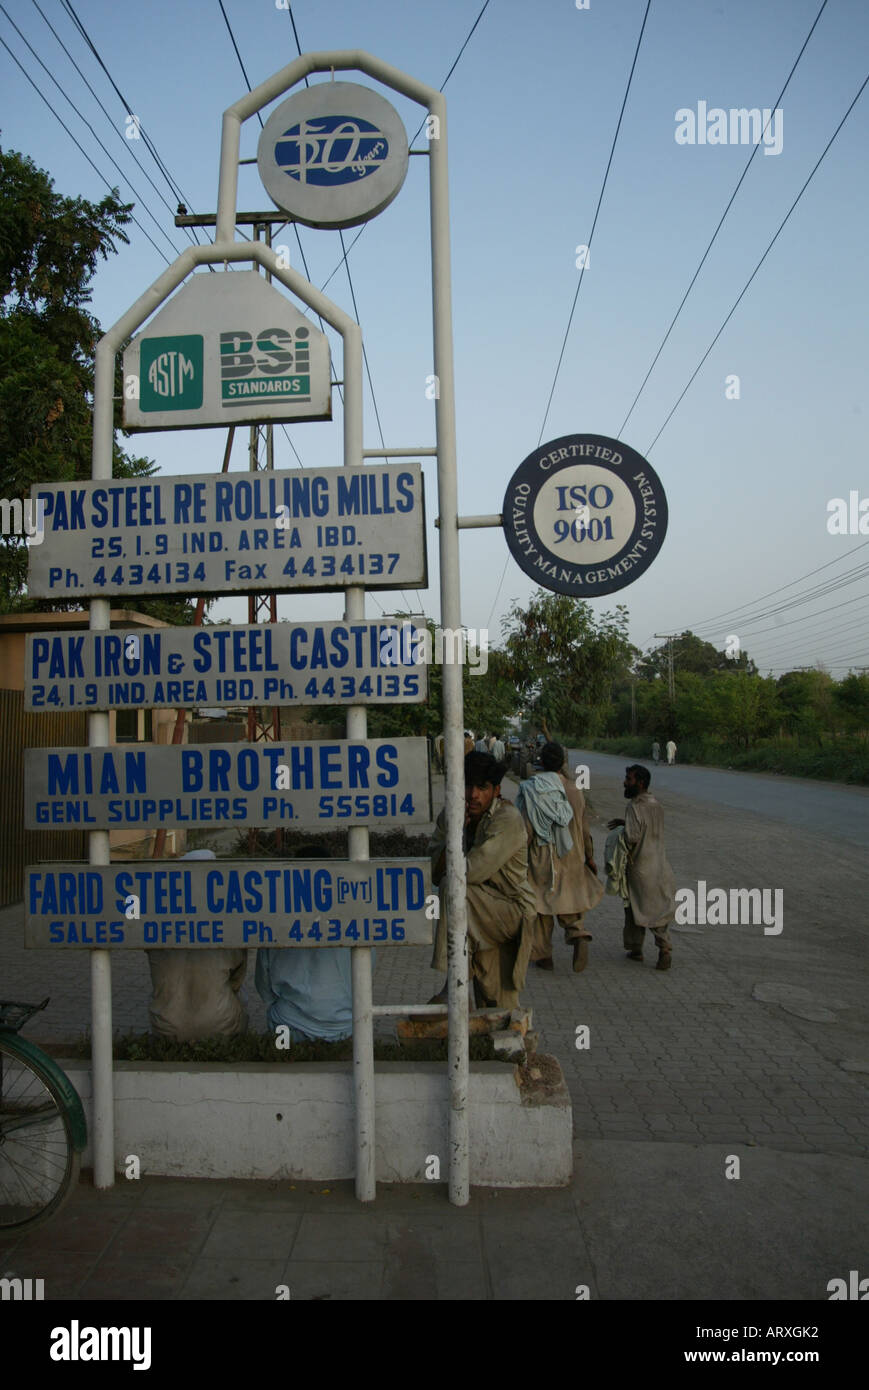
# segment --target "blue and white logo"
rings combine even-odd
[[[274,147],[275,163],[289,176],[301,182],[326,187],[332,187],[355,182],[373,173],[387,161],[389,144],[385,133],[370,122],[353,116],[331,115],[299,122],[288,129]]]
[[[257,162],[262,182],[276,204],[298,222],[321,228],[353,227],[380,213],[393,199],[403,184],[408,164],[408,136],[399,114],[377,91],[354,83],[321,82],[296,93],[273,112],[260,135]]]

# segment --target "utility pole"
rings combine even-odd
[[[662,634],[654,633],[655,637],[667,638],[668,646],[668,689],[670,702],[673,703],[675,699],[674,668],[673,639],[680,634]]]

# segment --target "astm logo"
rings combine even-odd
[[[329,188],[356,182],[368,176],[385,163],[390,149],[386,135],[373,123],[356,116],[326,115],[303,120],[289,127],[275,143],[274,158],[277,165],[290,177],[300,182]]]
[[[203,337],[199,335],[176,335],[178,336],[146,338],[142,341],[140,353],[140,410],[144,412],[199,409],[203,402]]]

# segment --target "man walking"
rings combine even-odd
[[[671,738],[666,745],[667,761],[668,765],[673,765],[675,761],[677,746]]]
[[[535,896],[527,877],[527,839],[524,821],[513,805],[500,799],[500,785],[504,769],[487,753],[472,752],[465,758],[465,851],[467,858],[467,900],[468,948],[477,1007],[517,1008],[531,950],[536,912]],[[441,811],[431,845],[432,881],[439,886],[445,874],[445,838],[444,815]],[[447,969],[447,925],[444,894],[440,906],[432,966],[436,969]],[[447,984],[429,1003],[446,1003]]]
[[[660,744],[656,739],[652,745],[652,755],[655,765],[658,765],[660,758]]]
[[[662,807],[649,792],[651,777],[648,769],[639,764],[627,767],[624,782],[624,794],[629,803],[625,820],[613,819],[608,824],[609,830],[621,825],[628,855],[627,872],[628,901],[625,907],[623,943],[630,960],[642,961],[645,931],[648,927],[654,934],[659,953],[656,969],[670,970],[672,950],[667,924],[675,918],[675,878],[665,854]]]
[[[552,941],[555,915],[564,931],[566,941],[573,946],[573,972],[581,973],[588,962],[588,943],[593,939],[583,921],[585,912],[595,907],[603,895],[603,887],[597,878],[593,844],[583,794],[564,771],[565,750],[559,743],[547,742],[541,750],[540,759],[543,770],[520,785],[517,807],[525,817],[529,841],[529,877],[536,895],[538,916],[532,955],[533,964],[544,970],[553,970]]]

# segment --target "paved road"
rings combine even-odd
[[[665,807],[668,853],[679,883],[782,889],[784,930],[769,936],[759,924],[673,928],[674,968],[659,974],[651,948],[643,965],[628,961],[621,943],[621,903],[608,895],[588,919],[594,939],[587,972],[573,975],[568,947],[557,939],[553,974],[531,969],[522,1002],[532,1006],[542,1048],[559,1058],[572,1094],[575,1135],[575,1184],[565,1193],[478,1194],[465,1212],[438,1205],[434,1193],[422,1196],[417,1220],[400,1215],[390,1198],[366,1219],[343,1194],[323,1227],[333,1245],[281,1242],[274,1264],[300,1259],[298,1297],[356,1297],[361,1273],[375,1297],[574,1298],[574,1285],[589,1283],[593,1298],[676,1299],[827,1298],[827,1281],[864,1267],[869,1164],[869,1015],[866,997],[866,847],[840,831],[866,813],[865,791],[711,769],[659,769],[653,784]],[[143,1188],[141,1210],[127,1183],[99,1219],[85,1190],[66,1225],[48,1228],[34,1255],[34,1275],[51,1275],[48,1249],[58,1250],[56,1273],[82,1293],[112,1286],[125,1259],[137,1252],[123,1296],[149,1296],[154,1288],[225,1298],[246,1254],[244,1296],[273,1298],[276,1271],[258,1269],[250,1231],[227,1184],[155,1184]],[[39,1025],[65,1038],[88,1026],[88,953],[22,950],[20,908],[0,913],[0,976],[10,997],[54,996]],[[379,951],[374,1001],[394,1003],[425,1001],[436,982],[423,947]],[[141,952],[114,952],[115,1027],[146,1028],[147,968]],[[589,753],[593,827],[600,863],[606,819],[621,812],[623,760]],[[364,1227],[375,1239],[343,1256],[355,1269],[332,1264],[334,1241]],[[264,1227],[272,1210],[332,1199],[271,1192],[260,1208]],[[167,1284],[163,1239],[177,1218],[177,1272]],[[177,1209],[155,1234],[150,1203]],[[444,1259],[467,1264],[432,1276],[436,1243]],[[202,1206],[208,1207],[208,1260],[202,1255]],[[590,1047],[576,1049],[577,1025],[589,1026]],[[407,1276],[397,1288],[387,1275],[399,1259]],[[733,1155],[741,1160],[739,1181],[726,1175]],[[262,1027],[260,1003],[252,1000],[252,1022]],[[408,1191],[396,1197],[404,1210],[415,1198]]]
[[[869,788],[813,780],[677,764],[670,768],[664,762],[656,769],[651,758],[638,760],[571,748],[569,752],[572,768],[581,762],[589,767],[593,786],[595,778],[623,777],[625,766],[634,761],[645,762],[652,773],[655,794],[671,802],[687,800],[742,810],[776,821],[840,838],[856,845],[869,846]]]

